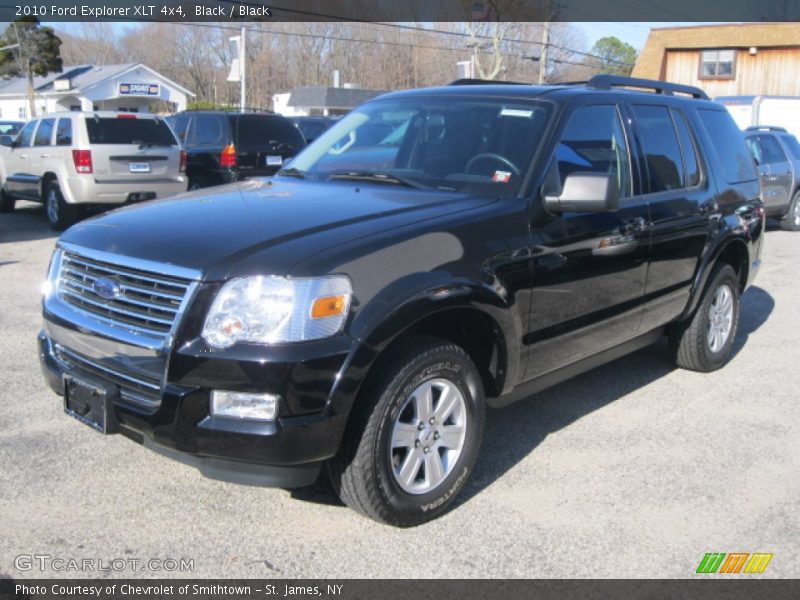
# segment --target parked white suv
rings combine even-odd
[[[17,198],[45,202],[48,221],[53,229],[62,230],[77,220],[81,205],[120,205],[124,203],[172,196],[186,190],[185,163],[186,156],[168,125],[159,117],[149,114],[106,112],[72,112],[46,114],[27,123],[13,142],[6,141],[0,152],[0,211],[12,211]]]

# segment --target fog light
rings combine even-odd
[[[218,417],[266,421],[274,421],[276,416],[279,396],[271,394],[259,394],[212,390],[211,395],[211,414]]]

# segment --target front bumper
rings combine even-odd
[[[161,454],[196,467],[207,477],[239,483],[289,488],[310,485],[317,479],[323,462],[336,454],[344,431],[346,415],[331,414],[320,402],[320,397],[302,396],[311,377],[315,389],[332,386],[337,368],[341,368],[345,355],[313,359],[302,365],[253,363],[245,366],[241,361],[203,359],[183,355],[173,358],[172,379],[168,377],[159,404],[149,408],[129,401],[118,394],[112,396],[111,409],[120,433]],[[224,419],[209,414],[209,397],[214,375],[220,379],[218,389],[231,389],[235,374],[257,369],[252,376],[259,382],[269,382],[270,391],[278,389],[287,400],[275,423]],[[65,377],[98,380],[98,371],[64,360],[56,340],[47,333],[48,320],[38,337],[40,362],[46,381],[56,393],[63,394]],[[103,384],[119,391],[113,380],[104,378]],[[253,381],[238,381],[238,386],[253,386]],[[57,335],[59,330],[51,325],[50,330]]]

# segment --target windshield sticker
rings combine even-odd
[[[527,118],[531,118],[533,111],[531,110],[512,109],[508,108],[503,108],[500,113],[500,116],[506,116]]]
[[[507,183],[510,181],[512,173],[505,171],[498,171],[500,170],[494,172],[492,179],[493,182],[502,183]]]

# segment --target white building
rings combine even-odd
[[[195,97],[193,93],[141,63],[130,63],[118,65],[83,65],[64,68],[61,72],[34,78],[35,104],[37,114],[67,110],[79,111],[106,110],[137,112],[148,112],[150,103],[160,100],[172,103],[176,111],[185,110],[188,97]],[[20,77],[0,81],[0,119],[23,120],[30,118],[26,79]]]

